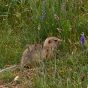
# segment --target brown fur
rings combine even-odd
[[[54,53],[58,46],[60,45],[61,41],[61,40],[56,37],[48,37],[44,42],[43,47],[41,44],[37,44],[29,45],[27,47],[23,53],[21,61],[21,67],[23,67],[28,64],[40,62],[44,59],[49,58],[51,58],[56,54]]]

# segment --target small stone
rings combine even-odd
[[[18,81],[19,80],[19,76],[16,76],[14,79],[14,81]]]

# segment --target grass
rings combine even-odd
[[[76,55],[68,55],[63,57],[65,58],[60,58],[56,59],[56,63],[55,64],[55,60],[50,61],[47,63],[45,63],[45,67],[42,72],[40,71],[38,75],[37,75],[35,79],[36,79],[35,82],[35,88],[86,88],[88,84],[88,78],[87,80],[88,74],[87,76],[88,70],[88,61],[87,57],[88,59],[87,53],[88,55],[88,51],[84,52],[86,51],[82,52]]]
[[[35,87],[38,88],[86,88],[88,84],[87,77],[88,60],[87,62],[88,55],[88,51],[86,50],[83,50],[80,44],[80,35],[83,31],[86,37],[86,41],[85,45],[87,50],[88,47],[88,1],[86,0],[69,0],[65,1],[61,0],[0,0],[0,68],[3,68],[7,66],[5,65],[19,64],[21,57],[23,51],[26,44],[31,43],[39,43],[44,41],[46,37],[51,36],[55,36],[59,37],[63,40],[62,44],[60,48],[60,52],[58,51],[59,55],[58,53],[57,59],[51,61],[47,61],[45,62],[45,66],[43,70],[43,73],[40,72],[35,79]],[[8,76],[7,78],[11,76],[6,75]],[[8,74],[10,73],[5,73]]]
[[[13,80],[15,76],[12,72],[8,71],[4,72],[3,75],[1,72],[0,74],[0,81],[4,82],[2,83],[7,83],[12,81]],[[1,85],[1,84],[0,83],[0,85]]]

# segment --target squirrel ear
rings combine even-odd
[[[50,45],[51,41],[51,40],[49,40],[48,42]]]

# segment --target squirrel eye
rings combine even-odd
[[[53,40],[56,42],[57,42],[57,40]]]

